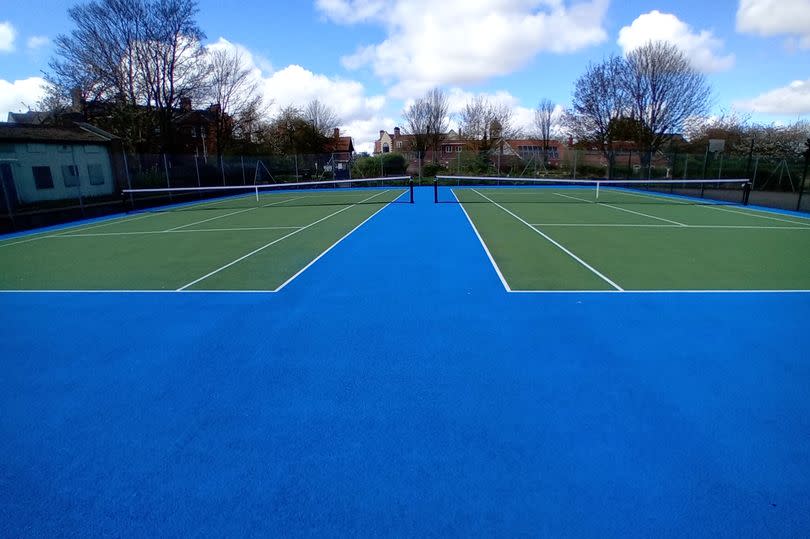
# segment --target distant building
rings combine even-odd
[[[492,143],[488,158],[494,164],[500,161],[502,171],[510,167],[524,167],[531,164],[538,165],[543,163],[543,140],[534,139],[501,139],[497,142]],[[459,162],[463,153],[476,151],[477,141],[466,139],[454,130],[450,130],[445,136],[434,154],[433,149],[427,149],[422,164],[435,162],[440,165],[452,170],[455,163]],[[399,153],[405,155],[409,162],[408,171],[415,174],[419,166],[417,153],[413,150],[414,136],[401,133],[400,127],[395,127],[392,134],[380,129],[379,138],[375,141],[374,156],[389,153]],[[566,143],[556,140],[549,140],[546,145],[548,149],[548,159],[546,163],[551,166],[557,166],[567,151]]]
[[[217,122],[220,115],[225,131],[232,127],[232,119],[227,113],[222,115],[219,105],[214,104],[202,109],[193,109],[191,98],[185,97],[180,99],[179,108],[173,109],[172,132],[167,147],[161,148],[160,130],[156,127],[146,143],[140,144],[138,150],[142,153],[160,153],[164,151],[170,153],[195,155],[206,157],[217,154]],[[118,105],[114,102],[87,102],[81,98],[80,92],[72,92],[72,106],[67,110],[54,114],[38,111],[30,111],[23,113],[8,113],[8,122],[16,124],[62,126],[72,126],[78,123],[107,126]],[[148,114],[148,108],[141,106],[135,108],[138,114]]]
[[[354,149],[352,136],[341,136],[339,128],[335,128],[332,137],[328,138],[324,148],[325,152],[331,154],[330,160],[326,167],[326,172],[332,172],[335,179],[347,179],[350,175],[351,163],[354,157]]]
[[[2,193],[0,208],[5,210],[48,201],[110,196],[120,187],[117,180],[120,164],[115,156],[120,155],[116,137],[88,124],[79,123],[69,127],[0,123],[0,186]]]

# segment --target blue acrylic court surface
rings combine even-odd
[[[0,293],[0,537],[276,537],[280,536],[807,537],[810,531],[810,296],[806,293],[507,293],[459,204],[431,204],[432,191],[416,189],[417,204],[390,205],[325,254],[285,288],[275,293]]]

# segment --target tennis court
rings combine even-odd
[[[439,186],[436,205],[433,186],[416,187],[412,205],[406,184],[265,193],[189,200],[178,191],[167,201],[134,196],[134,212],[114,218],[2,238],[0,251],[0,537],[254,536],[259,537],[455,536],[472,537],[807,537],[810,530],[809,342],[810,296],[806,282],[785,269],[807,264],[806,216],[729,204],[707,206],[666,194],[605,188],[596,204],[594,189],[584,186],[530,188],[512,185]],[[538,233],[538,229],[627,291],[619,292]],[[513,289],[549,290],[553,293],[507,293],[492,260]],[[232,262],[226,268],[177,293],[178,289]]]
[[[406,202],[407,178],[387,179],[389,187],[382,186],[382,181],[353,182],[352,187],[327,189],[315,184],[298,184],[298,189],[265,187],[260,191],[251,187],[220,190],[142,190],[135,193],[140,199],[127,200],[137,211],[121,217],[29,236],[8,238],[0,242],[0,263],[4,268],[0,281],[0,288],[28,290],[241,290],[276,291],[344,237],[387,205],[395,201]],[[178,202],[201,194],[212,195],[216,198],[182,203]],[[150,206],[157,194],[166,205]]]
[[[628,291],[697,290],[810,290],[810,219],[794,215],[780,215],[739,205],[670,194],[668,189],[653,192],[602,185],[597,197],[597,185],[547,185],[542,182],[538,185],[493,187],[489,185],[446,187],[445,201],[459,201],[506,289],[510,291],[578,291],[601,290]]]

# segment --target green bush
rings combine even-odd
[[[435,163],[427,163],[422,168],[422,177],[433,177],[446,170],[445,166]]]
[[[382,176],[405,175],[407,168],[407,161],[404,155],[394,153],[391,153],[378,156],[361,157],[355,160],[352,166],[352,176],[356,178],[370,178]]]

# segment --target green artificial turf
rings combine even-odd
[[[716,206],[685,203],[677,199],[618,192],[603,192],[598,204],[591,189],[481,189],[463,188],[454,191],[482,238],[511,290],[616,290],[607,280],[626,290],[787,290],[810,289],[810,219],[758,211],[737,206]]]
[[[186,287],[190,290],[222,289],[231,290],[274,290],[370,216],[404,192],[401,188],[387,190],[365,190],[338,192],[288,193],[262,196],[258,203],[251,196],[176,207],[169,211],[133,214],[117,219],[0,240],[0,289],[13,290],[174,290]],[[226,268],[221,268],[247,255],[244,259]],[[216,272],[193,285],[194,280]]]

